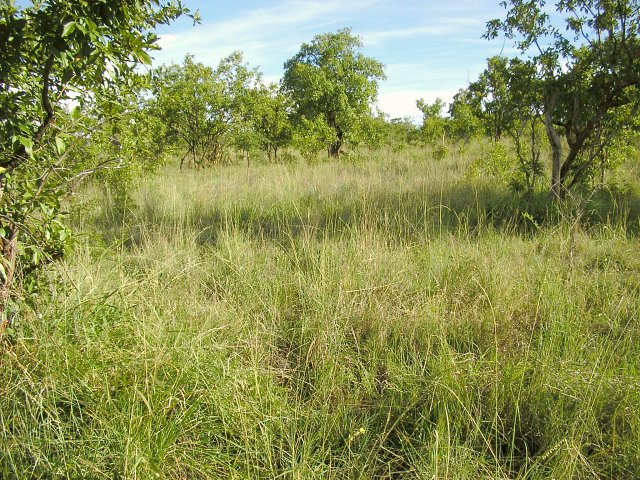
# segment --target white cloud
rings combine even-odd
[[[458,89],[412,90],[406,90],[384,91],[382,88],[378,100],[378,108],[392,118],[398,118],[409,117],[416,122],[420,121],[422,117],[420,112],[416,106],[416,101],[421,98],[430,103],[434,102],[436,98],[440,98],[449,104]]]
[[[361,35],[366,45],[375,45],[392,39],[409,38],[420,36],[445,36],[454,34],[462,31],[469,27],[474,27],[485,24],[479,18],[473,17],[458,17],[454,18],[445,18],[432,20],[432,24],[417,27],[387,30],[383,31],[368,32]]]
[[[278,81],[282,75],[284,62],[298,51],[301,43],[310,41],[314,35],[349,26],[363,39],[364,53],[386,64],[387,80],[380,83],[379,105],[381,110],[395,117],[421,117],[415,106],[416,99],[423,98],[431,102],[438,96],[449,102],[459,88],[464,87],[484,68],[486,58],[499,52],[503,42],[490,42],[480,39],[486,20],[496,15],[495,0],[462,0],[458,2],[412,1],[392,3],[380,0],[273,0],[269,2],[250,0],[237,8],[229,8],[226,16],[217,16],[210,0],[201,0],[205,23],[186,29],[186,21],[177,28],[172,27],[160,34],[159,43],[163,50],[154,54],[154,64],[181,62],[186,53],[194,54],[196,61],[213,66],[236,49],[242,51],[246,62],[262,70],[264,81]]]
[[[288,56],[296,52],[302,42],[310,40],[310,34],[316,34],[323,29],[329,29],[343,18],[347,20],[351,16],[373,4],[377,0],[331,0],[319,1],[285,0],[267,7],[246,11],[242,16],[219,22],[206,22],[184,31],[160,36],[159,43],[163,50],[154,55],[157,64],[180,61],[187,52],[195,55],[196,60],[214,65],[221,58],[236,50],[243,51],[251,64],[269,63],[274,62],[281,65]]]
[[[177,41],[179,40],[179,36],[175,34],[162,34],[158,36],[157,45],[159,47],[162,49],[169,48]]]

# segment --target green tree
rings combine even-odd
[[[254,111],[258,103],[258,92],[262,87],[261,79],[263,75],[255,68],[251,68],[244,60],[242,52],[236,51],[220,61],[215,73],[217,80],[221,83],[224,94],[229,103],[229,141],[236,149],[241,151],[249,162],[251,151],[261,147],[261,137],[254,124]]]
[[[65,122],[55,122],[64,114],[64,107],[73,99],[78,102],[90,100],[108,112],[123,90],[135,89],[138,77],[136,70],[139,65],[150,63],[149,51],[155,48],[157,37],[153,32],[155,25],[168,23],[187,11],[179,1],[137,0],[68,1],[50,0],[46,2],[34,2],[27,6],[17,6],[11,1],[0,2],[0,166],[0,296],[1,330],[7,326],[6,308],[13,292],[14,280],[30,269],[61,253],[61,244],[66,235],[60,206],[66,183],[78,173],[64,163],[69,159],[68,143],[73,145],[75,136],[62,130]],[[50,242],[52,235],[60,242]],[[56,251],[47,251],[52,245]]]
[[[536,76],[535,66],[530,62],[523,61],[517,58],[511,59],[498,56],[487,59],[487,68],[480,74],[480,78],[469,86],[470,103],[480,109],[478,117],[482,119],[487,133],[498,143],[504,134],[514,142],[513,152],[517,162],[510,182],[516,190],[532,190],[542,172],[541,155],[541,138],[545,136],[541,131],[541,108],[539,98],[539,82]],[[502,147],[496,147],[500,152]]]
[[[187,55],[181,65],[175,64],[160,67],[152,73],[152,91],[153,95],[152,110],[165,126],[169,143],[184,152],[179,163],[181,169],[186,159],[190,158],[195,166],[202,166],[206,162],[215,162],[221,159],[222,151],[222,138],[229,131],[232,115],[232,101],[220,80],[212,68],[194,60],[193,56]]]
[[[460,89],[454,96],[449,108],[449,114],[450,120],[448,124],[449,135],[455,139],[467,142],[481,133],[482,129],[480,110],[478,103],[468,89]]]
[[[344,29],[334,33],[318,35],[309,43],[304,43],[298,53],[285,63],[285,70],[282,86],[293,102],[294,117],[299,125],[305,125],[305,128],[313,127],[313,131],[318,132],[318,139],[327,145],[329,157],[338,157],[346,141],[357,142],[367,130],[366,121],[372,117],[371,108],[377,97],[377,80],[385,78],[383,65],[374,59],[365,56],[357,51],[363,46],[360,38],[351,34],[351,29]]]
[[[132,202],[130,194],[135,183],[143,174],[153,172],[169,158],[172,152],[165,147],[164,138],[166,134],[163,124],[152,114],[143,96],[133,94],[125,95],[123,91],[117,103],[117,114],[112,113],[105,115],[104,109],[96,105],[87,105],[75,108],[71,113],[58,121],[59,125],[62,121],[73,125],[73,146],[68,153],[68,163],[84,167],[76,175],[76,180],[89,176],[111,196],[116,207],[121,210]]]
[[[508,112],[505,99],[508,95],[508,58],[501,56],[495,56],[487,59],[487,67],[479,76],[478,80],[472,83],[469,87],[469,91],[474,99],[471,103],[475,105],[484,125],[485,131],[496,141],[500,141],[505,125],[505,116]]]
[[[293,129],[289,117],[290,102],[286,95],[278,88],[277,84],[271,84],[268,86],[262,86],[255,90],[255,100],[252,111],[252,121],[253,127],[257,133],[261,146],[265,150],[270,161],[276,161],[278,152],[281,148],[285,147],[291,143],[293,136]]]
[[[516,58],[510,60],[505,71],[507,90],[502,100],[503,111],[502,115],[503,129],[512,140],[515,147],[514,152],[517,159],[517,174],[512,180],[513,189],[533,191],[537,180],[543,173],[541,158],[542,150],[541,141],[544,136],[541,106],[537,92],[538,88],[536,76],[531,63],[522,61]]]
[[[420,130],[422,138],[426,143],[433,144],[440,142],[444,145],[446,136],[447,120],[443,115],[443,111],[446,105],[442,99],[438,98],[432,103],[428,103],[423,99],[416,100],[416,106],[422,112],[423,120]]]
[[[621,131],[637,117],[640,76],[640,6],[636,0],[558,0],[555,5],[557,18],[551,19],[542,2],[531,0],[509,0],[501,3],[508,9],[504,19],[496,19],[488,22],[486,38],[495,38],[502,32],[508,39],[512,39],[530,67],[541,105],[542,115],[552,154],[551,189],[555,197],[562,198],[571,187],[581,182],[587,172]]]
[[[389,115],[381,113],[375,118],[374,135],[372,139],[369,143],[370,146],[376,148],[384,148],[388,151],[397,152],[401,151],[407,148],[417,136],[419,138],[419,132],[417,127],[410,118],[390,118]]]
[[[201,167],[208,163],[217,163],[221,161],[225,147],[231,143],[242,150],[248,149],[253,141],[253,132],[248,127],[247,118],[250,101],[250,90],[256,87],[260,79],[259,73],[249,68],[244,62],[241,52],[235,52],[222,59],[216,69],[195,61],[193,55],[187,55],[181,65],[175,64],[160,67],[152,73],[152,87],[154,111],[166,127],[170,142],[184,152],[180,162],[181,169],[188,157],[196,167]]]

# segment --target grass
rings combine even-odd
[[[233,166],[197,172],[167,168],[161,175],[144,180],[122,215],[98,192],[89,192],[76,222],[82,233],[78,245],[33,309],[24,311],[0,353],[0,478],[136,478],[441,479],[640,478],[640,278],[638,200],[631,194],[574,201],[574,205],[555,209],[543,196],[520,199],[488,177],[468,178],[468,167],[478,146],[436,162],[420,149],[316,164]]]

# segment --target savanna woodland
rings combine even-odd
[[[506,0],[501,18],[489,19],[478,37],[503,38],[515,54],[488,58],[485,69],[447,104],[416,99],[423,122],[389,118],[375,108],[379,82],[385,79],[385,65],[362,54],[362,40],[349,28],[313,37],[285,62],[283,80],[273,85],[237,51],[210,67],[188,54],[181,63],[152,67],[150,54],[157,46],[157,29],[187,15],[197,22],[199,16],[175,0],[1,0],[0,15],[0,479],[346,479],[640,479],[640,3],[636,0]]]

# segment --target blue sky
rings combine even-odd
[[[362,38],[364,54],[377,59],[386,65],[387,80],[380,82],[378,107],[392,117],[420,117],[414,102],[420,97],[432,102],[437,96],[449,101],[455,92],[477,78],[489,56],[507,52],[502,40],[490,42],[482,38],[487,20],[504,15],[498,0],[458,0],[454,1],[416,0],[276,0],[267,1],[247,0],[224,1],[184,0],[191,10],[199,10],[203,22],[195,27],[187,18],[159,30],[161,51],[154,54],[156,65],[181,61],[186,53],[194,54],[197,61],[214,66],[225,56],[235,50],[243,51],[247,62],[253,67],[259,67],[267,81],[278,81],[282,74],[284,62],[295,54],[303,42],[309,42],[316,34],[331,32],[350,26],[354,33]]]

